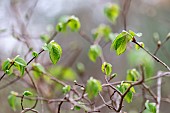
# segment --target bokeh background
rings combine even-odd
[[[105,6],[109,2],[118,4],[122,10],[122,0],[0,0],[0,65],[7,58],[12,58],[19,54],[20,56],[24,57],[28,50],[27,46],[21,42],[16,39],[16,37],[21,35],[34,50],[39,51],[43,45],[43,43],[40,39],[40,35],[44,34],[48,34],[52,32],[55,28],[55,26],[62,15],[73,15],[77,16],[80,20],[81,24],[81,30],[85,33],[90,37],[92,37],[92,29],[96,28],[101,24],[105,24],[109,25],[112,29],[113,33],[120,33],[123,29],[123,21],[121,13],[115,24],[110,23],[105,16],[103,11]],[[129,11],[127,17],[127,29],[130,29],[134,31],[143,33],[143,36],[139,40],[144,42],[147,49],[153,53],[156,48],[156,44],[153,37],[159,37],[161,41],[165,38],[170,31],[170,0],[132,0]],[[77,74],[78,77],[82,83],[86,83],[87,79],[92,76],[103,81],[104,79],[103,75],[100,69],[101,63],[99,58],[96,63],[91,62],[88,57],[88,52],[90,45],[87,41],[82,38],[78,33],[70,32],[64,33],[59,33],[55,39],[62,46],[63,50],[63,56],[60,61],[58,65],[66,65],[73,61],[73,64],[69,65],[74,71],[76,66],[77,62],[82,62],[85,66],[85,74],[81,76]],[[129,62],[128,57],[133,45],[129,45],[128,49],[124,55],[118,56],[112,51],[110,51],[110,43],[103,48],[103,52],[106,60],[113,65],[113,72],[118,73],[116,80],[121,80],[125,79],[126,74],[126,70],[134,67]],[[19,92],[22,92],[24,88],[29,87],[23,83],[21,79],[14,84],[4,89],[0,89],[0,113],[14,113],[9,106],[7,101],[7,97],[11,90]],[[157,55],[162,60],[167,64],[170,65],[170,44],[168,41],[163,48],[164,49],[160,49]],[[140,104],[141,100],[135,96],[133,102],[124,107],[125,111],[128,111],[128,113],[137,113],[140,108]],[[165,78],[167,79],[163,79],[162,90],[162,96],[167,98],[168,96],[170,99],[170,89],[169,84],[170,78]],[[45,66],[47,67],[51,65],[48,55],[44,53],[38,60],[37,62],[41,62]],[[168,113],[170,109],[170,103],[166,102],[161,102],[161,113]],[[166,69],[159,64],[154,61],[154,67],[153,77],[159,69],[165,71]],[[0,86],[7,83],[11,80],[7,75],[0,83]],[[26,58],[26,62],[30,59],[31,55]],[[107,109],[103,109],[102,113],[106,112]],[[1,76],[3,74],[2,69],[0,72]],[[151,84],[154,86],[154,83]]]

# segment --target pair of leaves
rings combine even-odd
[[[3,62],[2,66],[2,70],[6,72],[4,73],[10,74],[8,75],[12,74],[13,70],[12,65],[14,65],[14,67],[20,71],[21,76],[23,76],[25,71],[25,68],[27,65],[26,61],[20,57],[19,56],[18,54],[14,59],[10,60],[12,59],[7,59],[7,60]]]
[[[58,32],[62,32],[66,31],[66,30],[68,26],[71,30],[72,31],[78,31],[79,30],[81,26],[80,22],[78,18],[74,16],[64,16],[60,18],[60,22],[56,25],[56,29]]]
[[[104,62],[102,65],[101,69],[103,73],[107,75],[108,76],[110,76],[112,72],[112,65],[110,63]]]
[[[49,44],[45,44],[43,47],[43,49],[49,51],[49,55],[51,60],[53,64],[56,64],[59,60],[61,57],[62,53],[62,49],[60,45],[57,43],[53,41],[55,40],[52,40]]]
[[[127,73],[126,80],[129,81],[137,81],[138,80],[140,76],[139,72],[135,69],[130,69],[132,70],[128,70]]]
[[[120,11],[120,9],[118,5],[116,4],[109,3],[105,6],[104,11],[104,13],[108,19],[109,20],[113,23],[114,23],[119,15]]]
[[[132,40],[134,36],[138,36],[139,37],[143,34],[139,33],[134,33],[133,31],[129,30],[129,32],[123,30],[116,38],[112,43],[111,48],[111,49],[115,49],[118,56],[119,55],[120,55],[125,52],[126,48],[127,48],[127,44]]]
[[[145,113],[156,113],[156,103],[149,103],[149,101],[148,99],[145,103],[145,107],[146,109],[142,112]]]
[[[135,93],[135,90],[133,86],[132,88],[130,88],[129,92],[126,94],[125,99],[127,103],[133,102],[132,101],[133,97],[133,93]],[[117,85],[117,89],[122,93],[126,93],[125,92],[130,86],[130,84],[128,83],[122,83],[121,85]]]
[[[88,94],[88,98],[91,99],[92,99],[97,96],[100,91],[102,91],[102,87],[101,82],[97,80],[92,77],[89,77],[91,78],[87,81],[86,88],[86,93]]]
[[[98,45],[92,45],[91,44],[90,49],[88,53],[89,59],[94,62],[96,62],[97,58],[102,54],[102,50],[100,46]]]

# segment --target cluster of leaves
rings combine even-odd
[[[13,59],[9,59],[9,58],[5,61],[4,61],[2,65],[2,69],[6,74],[11,75],[13,73],[13,69],[12,66],[14,65],[15,68],[20,72],[21,76],[23,76],[25,71],[25,68],[27,65],[26,61],[23,59],[18,55]]]
[[[100,38],[104,38],[105,42],[112,41],[111,47],[111,50],[115,50],[117,55],[121,55],[122,54],[126,51],[128,43],[134,41],[134,37],[140,37],[143,35],[140,33],[136,33],[130,30],[128,31],[123,30],[121,33],[117,34],[118,33],[113,33],[111,28],[107,25],[101,24],[101,25],[92,31],[92,33],[94,40],[96,40]],[[53,64],[56,64],[60,59],[62,55],[62,49],[60,45],[56,42],[52,40],[53,41],[49,42],[50,39],[48,35],[43,35],[40,37],[45,43],[46,44],[42,47],[43,51],[47,51],[49,54],[50,59]],[[17,69],[20,73],[21,76],[23,76],[27,65],[26,61],[19,56],[17,56],[13,59],[7,59],[2,65],[2,69],[5,73],[11,75],[13,72],[13,68]],[[60,18],[59,22],[56,26],[56,31],[59,32],[63,32],[67,31],[67,28],[74,32],[79,30],[81,26],[80,22],[78,18],[74,16],[64,16]],[[85,93],[87,93],[88,98],[91,100],[98,96],[99,92],[103,91],[102,90],[102,84],[99,80],[95,79],[92,77],[90,77],[85,86]],[[63,78],[67,80],[73,80],[77,77],[75,73],[71,68],[59,66],[55,66],[55,67],[49,69],[49,73],[50,72],[58,78],[63,79]],[[115,4],[110,3],[104,8],[104,12],[109,21],[113,23],[115,23],[120,11],[119,6]],[[117,90],[121,92],[121,94],[123,94],[130,88],[130,89],[126,94],[124,98],[127,103],[128,103],[132,102],[133,96],[135,92],[135,88],[133,87],[129,88],[131,84],[125,82],[123,80],[121,84],[116,86]],[[102,56],[102,49],[99,44],[94,43],[90,47],[88,54],[89,58],[92,62],[96,62],[97,58]],[[102,67],[101,65],[101,70],[106,76],[107,77],[113,78],[118,74],[112,73],[112,67],[111,63],[107,62],[103,62]],[[131,69],[127,71],[126,81],[135,82],[139,80],[140,76],[139,72],[135,69]],[[36,77],[40,77],[41,74],[46,73],[45,69],[44,68],[41,64],[37,63],[33,63],[32,68],[33,72]],[[136,62],[143,62],[144,66],[146,67],[146,71],[152,70],[149,68],[153,67],[152,62],[153,64],[152,60],[144,58],[139,60],[137,56],[133,55],[137,58],[132,59]],[[13,110],[16,110],[16,98],[19,94],[15,92],[10,92],[12,93],[8,96],[8,100],[9,104]],[[146,101],[145,105],[146,109],[145,108],[144,113],[156,113],[156,110],[155,103],[149,103],[149,101]],[[72,90],[72,86],[68,85],[64,85],[66,86],[62,87],[62,93],[67,94]],[[82,63],[78,63],[77,68],[77,70],[82,74],[85,70],[84,66]],[[144,49],[144,43],[142,42],[136,42],[140,45],[134,45],[137,50],[141,48],[142,46]],[[21,95],[24,96],[33,96],[33,93],[29,91],[23,91],[25,92]],[[32,54],[33,58],[35,58],[39,56],[39,55],[40,54],[33,50]],[[79,105],[75,105],[74,108],[76,110],[80,110],[81,106]],[[85,105],[83,108],[86,109]],[[147,58],[150,57],[149,55]],[[144,54],[143,52],[142,55]],[[150,62],[152,63],[147,63]],[[80,103],[81,105],[81,100]]]
[[[64,32],[68,29],[66,28],[69,27],[71,31],[78,31],[79,30],[81,26],[80,22],[78,18],[74,16],[62,16],[59,21],[59,22],[56,26],[56,30],[59,32]]]

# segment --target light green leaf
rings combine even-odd
[[[32,96],[34,94],[32,92],[28,91],[24,91],[23,95],[26,96]]]
[[[133,97],[133,93],[135,93],[135,90],[133,86],[126,95],[125,98],[126,102],[128,103],[132,102]],[[117,88],[122,94],[126,92],[126,91],[130,86],[130,84],[128,83],[122,83],[121,85],[117,85]]]
[[[14,59],[14,62],[19,65],[24,66],[24,67],[28,65],[27,64],[25,60],[20,57],[18,56],[20,55],[16,56]]]
[[[73,15],[74,16],[63,16],[60,18],[60,22],[56,25],[56,30],[59,32],[63,32],[67,30],[67,26],[68,27],[72,30],[70,31],[78,31],[80,29],[81,25],[79,19]]]
[[[67,27],[67,24],[65,23],[59,22],[56,26],[56,30],[59,32],[65,32]]]
[[[16,111],[16,96],[15,95],[11,95],[11,93],[8,97],[8,102],[10,106],[12,109],[12,110]]]
[[[104,24],[100,24],[102,25],[99,25],[96,29],[92,30],[92,34],[94,39],[96,39],[100,37],[104,37],[104,38],[106,42],[110,40],[111,35],[111,31],[112,31],[110,27],[110,26]]]
[[[33,51],[32,54],[33,57],[38,57],[38,53],[35,51]]]
[[[73,31],[78,31],[79,30],[81,26],[80,22],[78,18],[74,16],[71,16],[68,21],[68,25],[72,32]]]
[[[62,50],[61,46],[57,43],[53,41],[52,41],[48,44],[49,54],[50,58],[53,64],[56,64],[59,60],[60,59],[62,54]]]
[[[101,82],[97,80],[92,77],[89,77],[91,78],[87,81],[86,88],[86,93],[88,94],[88,98],[91,99],[92,99],[97,96],[100,91],[102,91],[102,87]]]
[[[100,46],[98,45],[92,45],[91,44],[90,49],[88,53],[89,59],[94,62],[96,62],[96,59],[102,54],[102,50]]]
[[[122,31],[116,38],[113,42],[111,46],[111,49],[115,49],[118,56],[119,55],[120,55],[125,52],[127,45],[127,43],[134,37],[131,35],[126,31]]]
[[[156,103],[149,103],[149,101],[148,99],[145,103],[146,110],[145,113],[147,111],[151,113],[156,113]]]
[[[119,15],[120,9],[118,5],[116,4],[108,3],[105,7],[104,9],[104,13],[109,20],[113,23],[114,23]]]
[[[101,69],[103,73],[105,73],[108,77],[112,72],[112,65],[110,63],[104,62],[102,65]]]
[[[138,80],[140,76],[139,72],[135,69],[130,69],[132,70],[128,70],[127,73],[126,80],[129,81],[137,81]]]

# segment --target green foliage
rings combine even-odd
[[[103,73],[107,75],[108,77],[112,72],[112,65],[110,63],[104,62],[102,65],[101,69]]]
[[[91,44],[90,49],[88,53],[89,59],[94,62],[96,62],[97,58],[102,54],[102,50],[100,46],[98,45],[92,45]]]
[[[149,101],[148,99],[145,103],[145,108],[146,108],[143,113],[156,113],[156,103],[149,103]]]
[[[133,37],[131,34],[126,31],[122,31],[116,38],[113,42],[111,46],[111,49],[115,49],[118,56],[119,55],[120,55],[125,52],[127,45],[127,44]]]
[[[16,111],[16,96],[11,94],[8,96],[8,102],[10,106],[12,109],[12,110]]]
[[[9,60],[11,59],[9,59],[5,60],[2,64],[2,69],[6,74],[11,75],[13,71],[13,69],[11,67],[10,69],[8,68],[12,65],[11,64]]]
[[[88,94],[88,98],[91,99],[92,99],[97,96],[100,91],[102,91],[102,87],[101,82],[97,80],[92,77],[89,77],[91,78],[87,81],[86,88],[86,93]]]
[[[69,85],[67,85],[62,88],[64,94],[66,94],[70,92],[71,88],[71,86]]]
[[[114,35],[112,32],[111,28],[110,27],[110,26],[104,24],[100,24],[102,25],[99,25],[96,29],[92,30],[92,34],[94,39],[96,39],[100,37],[104,37],[104,38],[106,42],[113,39]]]
[[[139,72],[135,69],[130,69],[132,70],[128,70],[127,73],[126,80],[129,81],[137,81],[138,80],[140,76]]]
[[[112,42],[111,49],[115,49],[118,56],[119,55],[120,55],[125,52],[126,48],[127,48],[127,44],[135,37],[133,36],[138,36],[138,37],[142,36],[142,33],[136,33],[130,30],[128,31],[130,32],[128,32],[124,30],[119,34],[117,35],[116,39]],[[144,46],[144,44],[141,45]]]
[[[33,57],[38,57],[38,53],[35,51],[33,51],[32,54]]]
[[[25,68],[27,65],[26,61],[20,57],[19,56],[18,54],[14,59],[14,65],[20,72],[21,76],[23,76],[25,71]]]
[[[126,102],[128,103],[132,102],[133,97],[133,93],[135,93],[135,90],[133,86],[126,95],[125,98]],[[125,93],[126,91],[130,86],[130,84],[128,83],[122,83],[121,85],[117,85],[117,89],[122,93]]]
[[[55,40],[52,40],[49,44],[45,44],[43,47],[43,49],[49,51],[49,55],[51,60],[53,64],[56,64],[59,60],[61,57],[62,53],[62,49],[60,45],[57,43],[53,41]]]
[[[67,27],[69,27],[71,31],[74,31],[72,32],[77,31],[79,30],[81,26],[80,22],[78,18],[74,16],[64,16],[60,18],[60,22],[56,25],[56,30],[59,32],[63,32],[67,30]]]
[[[32,92],[28,91],[24,91],[23,95],[26,96],[32,96],[34,94]]]
[[[115,4],[110,3],[106,5],[104,9],[104,13],[108,19],[109,20],[113,23],[114,23],[119,15],[120,11],[120,9],[118,5],[116,4]]]
[[[137,66],[142,64],[145,68],[146,74],[145,73],[146,77],[146,78],[151,77],[153,75],[154,71],[154,61],[152,57],[145,52],[146,51],[141,50],[135,51],[137,50],[132,50],[128,52],[128,60],[131,66]]]

